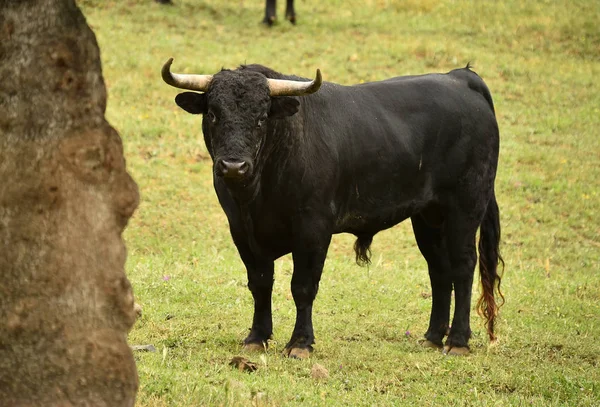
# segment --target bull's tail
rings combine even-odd
[[[501,230],[499,216],[499,210],[496,199],[493,193],[480,227],[480,235],[478,247],[479,253],[479,266],[482,289],[482,293],[477,304],[477,312],[486,319],[486,326],[490,341],[494,341],[496,337],[494,333],[494,323],[500,306],[504,304],[504,297],[500,289],[501,281],[501,275],[504,269],[504,261],[500,255],[499,246],[501,235]],[[501,304],[497,304],[495,296],[496,290],[501,300]],[[502,264],[502,271],[498,272],[498,266]]]

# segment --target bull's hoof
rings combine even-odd
[[[438,350],[442,348],[442,346],[426,339],[422,339],[418,342],[422,347],[427,348],[432,348]]]
[[[265,17],[262,22],[265,25],[269,27],[271,27],[275,24],[276,20],[276,17],[274,16],[270,16],[272,17]]]
[[[248,344],[244,344],[242,349],[247,352],[265,352],[267,348],[266,344],[264,343],[246,343]]]
[[[466,356],[470,354],[470,351],[468,347],[452,347],[448,345],[445,345],[443,349],[443,353],[444,355],[455,356]]]
[[[284,350],[283,355],[289,357],[289,358],[300,359],[308,359],[310,356],[310,350],[307,348],[288,348]]]

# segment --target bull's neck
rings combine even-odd
[[[231,195],[240,207],[246,207],[256,199],[259,193],[260,189],[260,175],[255,172],[252,176],[245,180],[233,183],[226,183],[227,188]]]

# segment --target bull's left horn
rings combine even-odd
[[[315,79],[309,82],[301,81],[289,80],[267,79],[271,97],[272,96],[299,96],[308,95],[318,91],[322,83],[322,78],[320,70],[317,68]]]
[[[174,58],[170,58],[163,66],[161,72],[163,80],[170,85],[178,88],[206,92],[208,89],[213,77],[212,75],[201,75],[179,74],[170,73],[170,68]]]

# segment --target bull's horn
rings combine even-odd
[[[320,70],[317,68],[315,79],[309,82],[301,81],[289,80],[267,79],[271,97],[272,96],[301,96],[311,94],[319,90],[322,83],[322,78]]]
[[[163,80],[170,85],[178,88],[206,92],[213,77],[212,75],[201,75],[179,74],[174,74],[169,71],[174,58],[170,58],[163,66],[161,71]]]

